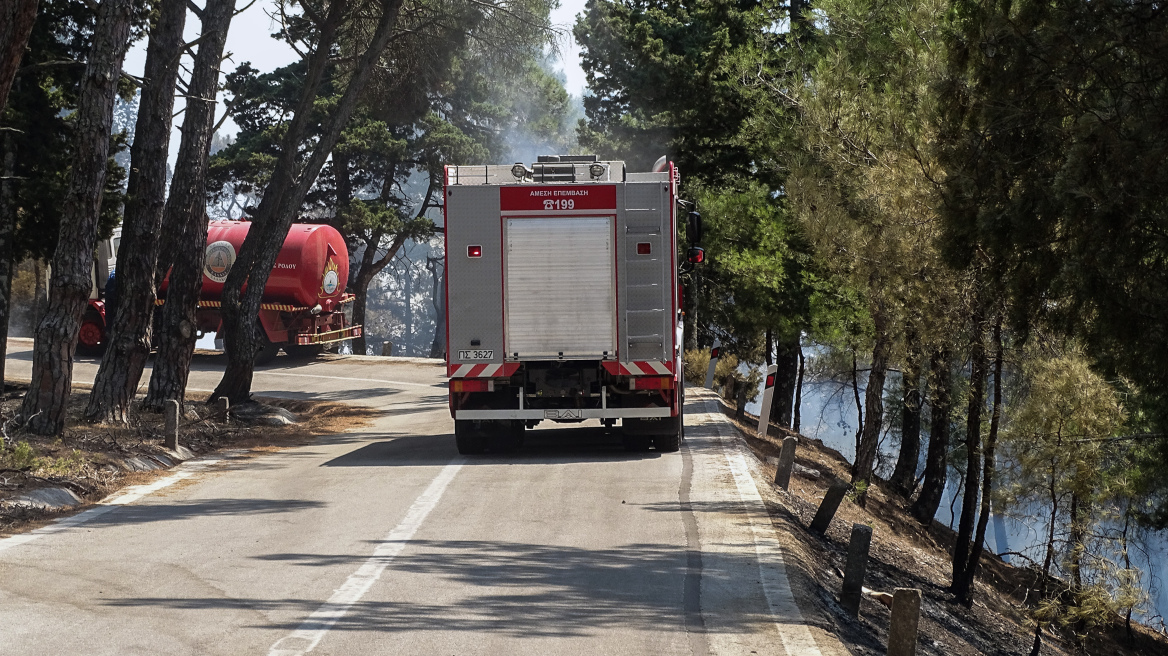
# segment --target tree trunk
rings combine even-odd
[[[221,59],[236,0],[208,0],[202,15],[202,39],[193,63],[191,79],[188,84],[188,100],[181,131],[182,135],[169,198],[165,205],[163,222],[173,236],[174,246],[169,250],[173,260],[158,336],[158,349],[145,403],[146,408],[161,410],[167,400],[176,400],[183,408],[190,362],[197,339],[196,315],[201,291],[205,258],[208,218],[206,211],[206,173],[216,105],[214,101],[219,82]],[[164,275],[166,271],[157,271],[157,277]]]
[[[857,427],[855,437],[855,446],[857,455],[860,449],[860,443],[863,432],[864,422],[864,418],[863,407],[858,388],[858,366],[856,349],[853,349],[852,378],[852,387],[857,415]]]
[[[781,340],[776,342],[776,358],[777,370],[771,410],[771,419],[783,428],[790,429],[792,424],[792,404],[795,393],[796,381],[798,377],[799,357],[799,343],[797,338],[793,340]]]
[[[443,262],[442,258],[428,258],[428,262],[433,278],[433,295],[435,311],[435,336],[431,346],[430,357],[435,358],[444,357],[446,346],[446,325],[444,281]],[[443,270],[443,274],[438,273]]]
[[[359,266],[352,287],[352,291],[355,295],[352,312],[352,325],[364,325],[366,321],[367,293],[368,287],[377,273],[373,270],[377,247],[385,235],[384,230],[374,230],[363,251]],[[367,344],[366,335],[363,329],[362,334],[352,341],[354,354],[361,355],[367,355]]]
[[[118,307],[108,331],[107,348],[98,371],[85,414],[87,420],[127,423],[129,406],[136,393],[150,349],[150,333],[157,293],[155,277],[159,248],[159,238],[166,194],[166,171],[176,84],[187,9],[185,0],[163,0],[149,39],[142,92],[132,148],[125,209],[117,261],[116,282],[118,293]]]
[[[1001,330],[1001,318],[994,327],[994,342],[996,349],[994,364],[994,391],[993,406],[989,430],[985,441],[981,499],[977,528],[970,554],[969,561],[964,573],[965,579],[962,588],[966,593],[968,605],[972,599],[973,586],[983,550],[991,509],[991,497],[995,475],[995,453],[1002,408],[1002,387],[1003,353]]]
[[[1057,483],[1057,461],[1052,457],[1048,487],[1051,503],[1051,510],[1048,528],[1048,538],[1046,544],[1045,556],[1040,578],[1037,594],[1039,603],[1046,598],[1047,586],[1051,567],[1053,563],[1055,548],[1055,533],[1057,516],[1059,505],[1059,498],[1056,487]],[[1037,621],[1030,656],[1041,656],[1043,622]],[[1061,447],[1061,435],[1059,441]]]
[[[920,493],[910,510],[916,520],[927,527],[932,521],[939,507],[947,481],[948,469],[948,455],[950,428],[952,375],[951,370],[951,356],[947,349],[941,348],[934,352],[930,359],[929,388],[931,419],[924,475]]]
[[[58,434],[64,427],[65,413],[71,391],[72,361],[82,318],[92,284],[92,257],[96,243],[98,220],[107,171],[113,108],[128,40],[133,0],[104,0],[99,7],[93,40],[82,81],[74,132],[76,143],[68,190],[63,201],[58,245],[54,254],[49,307],[36,330],[31,382],[22,404],[20,415],[30,431],[39,434]]]
[[[881,311],[874,312],[875,343],[873,347],[871,367],[866,386],[864,407],[866,415],[854,465],[852,469],[852,483],[871,482],[883,419],[883,393],[886,376],[888,359],[891,351],[892,341],[888,331],[887,320]]]
[[[294,217],[345,127],[376,64],[392,35],[403,0],[381,0],[382,15],[368,47],[356,64],[348,85],[303,168],[299,170],[300,147],[340,20],[345,3],[337,2],[330,5],[328,17],[323,22],[317,47],[311,55],[303,94],[298,104],[270,182],[257,210],[254,225],[244,242],[225,284],[222,307],[228,363],[225,373],[211,398],[228,397],[233,404],[249,400],[254,364],[256,317],[266,282]]]
[[[11,315],[11,290],[15,267],[14,255],[15,251],[16,214],[15,163],[16,155],[14,146],[8,132],[3,132],[0,136],[3,147],[0,151],[0,206],[0,347],[5,354]],[[0,359],[0,399],[4,392],[5,367],[6,357]]]
[[[793,413],[792,430],[796,433],[800,433],[801,429],[801,412],[802,392],[805,369],[805,357],[800,344],[798,355],[799,366],[796,387]]]
[[[51,274],[51,267],[49,263],[38,258],[33,261],[34,279],[34,292],[33,307],[27,328],[29,334],[35,334],[36,327],[40,322],[47,310],[48,302],[49,279]]]
[[[966,464],[965,487],[952,564],[952,582],[951,589],[959,602],[968,605],[971,601],[971,590],[967,573],[978,503],[980,474],[982,467],[981,423],[987,370],[987,357],[984,339],[984,318],[979,310],[973,317],[972,328],[970,384],[966,432]]]
[[[38,0],[6,0],[0,8],[0,114],[4,109],[11,86],[22,61],[28,40],[35,22],[38,6]]]
[[[920,382],[921,374],[921,355],[915,329],[911,325],[906,332],[907,349],[902,386],[901,444],[896,466],[889,483],[895,492],[906,498],[912,495],[920,454],[921,398]]]

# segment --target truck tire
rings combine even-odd
[[[313,358],[324,352],[324,345],[318,344],[303,345],[285,344],[282,348],[289,357],[300,359],[306,359]]]
[[[472,420],[455,420],[455,430],[456,446],[459,453],[463,455],[476,455],[484,453],[486,449],[486,434],[480,429],[476,429]]]
[[[631,452],[642,452],[649,451],[652,445],[653,440],[652,436],[644,435],[629,435],[627,434],[622,436],[622,443],[624,450]]]
[[[106,338],[104,325],[101,321],[100,316],[95,313],[87,313],[80,328],[78,342],[76,350],[77,354],[95,356],[103,354],[106,346],[105,342]]]
[[[281,346],[272,342],[268,339],[267,335],[262,326],[257,326],[257,339],[259,348],[256,353],[254,361],[255,366],[270,364],[277,356]]]
[[[665,435],[658,435],[653,438],[654,445],[659,452],[675,452],[679,450],[683,435],[684,429],[682,427],[676,432]]]

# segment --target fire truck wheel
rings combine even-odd
[[[647,435],[629,435],[627,434],[622,437],[623,446],[626,451],[635,452],[644,452],[649,450],[652,444],[652,437]]]
[[[489,442],[490,450],[497,453],[508,453],[516,451],[522,446],[524,437],[522,430],[522,422],[508,422],[504,421],[499,423],[504,425],[498,431],[491,435]],[[509,428],[507,424],[516,423],[521,427],[517,431]]]
[[[475,455],[484,453],[486,449],[486,436],[482,430],[475,427],[473,421],[469,420],[455,420],[455,430],[456,444],[458,452],[463,455]]]
[[[657,450],[661,452],[675,452],[679,450],[682,437],[682,429],[678,430],[680,431],[666,435],[658,435],[654,437],[654,444]]]

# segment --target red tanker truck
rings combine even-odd
[[[340,233],[330,226],[314,224],[293,224],[290,229],[266,285],[258,318],[262,328],[261,347],[256,362],[263,365],[275,358],[282,347],[289,356],[310,356],[320,353],[326,344],[347,340],[361,335],[362,326],[347,325],[343,307],[355,298],[344,291],[349,265],[346,243]],[[198,336],[221,330],[220,300],[224,283],[251,225],[245,221],[219,221],[209,224],[201,299],[197,313]],[[104,347],[106,336],[105,302],[99,299],[91,299],[80,332],[78,349],[84,352],[98,352]],[[158,305],[165,304],[166,281],[160,291]]]

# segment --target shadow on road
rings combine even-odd
[[[499,541],[416,541],[392,563],[394,598],[415,599],[399,601],[369,600],[352,605],[332,630],[395,633],[426,631],[485,633],[521,638],[590,636],[617,628],[685,632],[686,579],[699,573],[688,569],[689,550],[670,544],[636,543],[602,549]],[[110,606],[195,610],[220,609],[295,613],[294,621],[263,625],[257,628],[295,630],[303,619],[319,607],[320,600],[292,599],[185,598],[148,597],[104,601]],[[257,558],[289,567],[358,566],[368,555],[278,553]],[[750,551],[713,560],[700,572],[706,585],[733,586],[735,573],[756,566]],[[722,616],[723,629],[743,633],[756,633],[773,621],[764,602]],[[436,588],[459,591],[456,597],[435,601],[425,591]]]
[[[224,516],[266,515],[280,513],[292,513],[325,506],[321,501],[286,499],[282,500],[266,499],[247,499],[219,498],[177,502],[121,506],[114,512],[107,513],[91,521],[90,525],[122,525],[169,521],[181,521],[193,518]]]
[[[668,455],[656,452],[629,452],[624,450],[619,431],[590,427],[584,428],[533,430],[527,431],[524,446],[517,451],[466,457],[466,465],[537,465],[570,463],[634,461],[659,458]],[[402,435],[391,440],[374,442],[324,463],[324,467],[444,466],[457,455],[454,434],[439,435]]]

